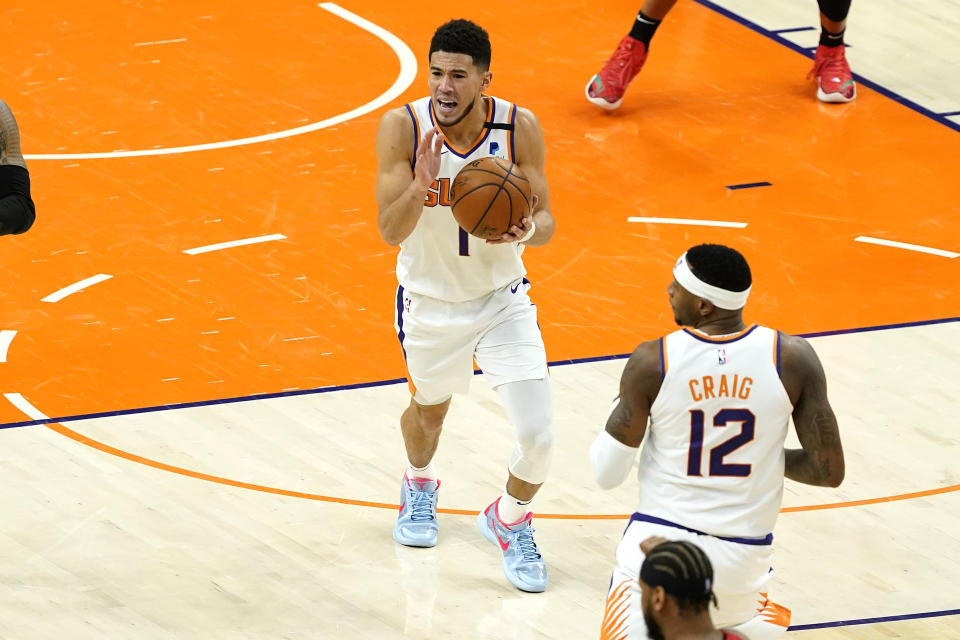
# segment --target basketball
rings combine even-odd
[[[472,161],[462,168],[453,181],[451,195],[453,216],[462,229],[479,238],[492,240],[497,239],[513,225],[519,225],[522,219],[530,216],[531,198],[530,185],[517,166],[509,161],[491,156]]]

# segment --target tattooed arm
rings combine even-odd
[[[644,342],[636,348],[626,363],[620,382],[620,392],[615,406],[608,417],[605,429],[611,436],[621,443],[631,447],[639,447],[646,430],[650,408],[661,386],[659,340]]]
[[[620,393],[611,410],[604,431],[599,434],[590,449],[590,456],[595,480],[601,488],[608,489],[618,486],[626,479],[646,430],[650,408],[659,390],[661,382],[660,369],[659,340],[641,344],[631,355],[625,366],[620,383]]]
[[[0,166],[5,165],[15,165],[26,168],[26,164],[21,152],[20,145],[20,136],[18,127],[12,112],[6,103],[0,100]]]
[[[782,380],[794,406],[793,417],[795,427],[802,449],[786,449],[785,477],[806,484],[835,487],[839,486],[845,476],[845,466],[837,420],[827,398],[826,380],[822,366],[815,352],[805,339],[782,334]]]

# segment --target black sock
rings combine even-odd
[[[841,30],[839,33],[831,33],[822,27],[819,44],[823,46],[830,47],[844,46],[843,36],[846,29]]]
[[[640,11],[629,34],[633,38],[642,42],[649,48],[650,41],[662,20],[656,20],[647,16]]]
[[[818,5],[821,12],[830,20],[836,22],[842,22],[847,18],[852,0],[818,0]]]

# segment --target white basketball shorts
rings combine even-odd
[[[492,387],[511,382],[544,378],[547,374],[546,355],[535,308],[528,295],[530,284],[526,277],[480,298],[463,302],[449,302],[409,292],[401,286],[397,289],[395,327],[403,350],[414,399],[424,405],[440,404],[450,398],[453,393],[467,393],[473,374],[475,360]]]
[[[647,633],[640,602],[640,588],[638,580],[644,556],[640,549],[640,543],[650,536],[661,536],[669,540],[685,540],[697,545],[705,552],[711,561],[714,572],[714,591],[719,605],[715,609],[711,604],[711,617],[718,628],[730,628],[760,616],[781,635],[789,623],[789,611],[767,600],[767,587],[772,575],[772,535],[766,544],[736,542],[693,531],[682,527],[644,521],[642,514],[634,514],[616,550],[617,565],[613,572],[607,598],[601,638],[621,638],[625,640],[647,640]]]

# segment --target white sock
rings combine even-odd
[[[431,460],[425,467],[421,468],[414,467],[412,464],[408,464],[407,473],[408,478],[413,478],[426,479],[435,481],[439,479]]]
[[[521,501],[504,491],[499,500],[497,508],[497,514],[502,522],[507,525],[514,524],[522,520],[529,511],[532,500],[525,501]]]

